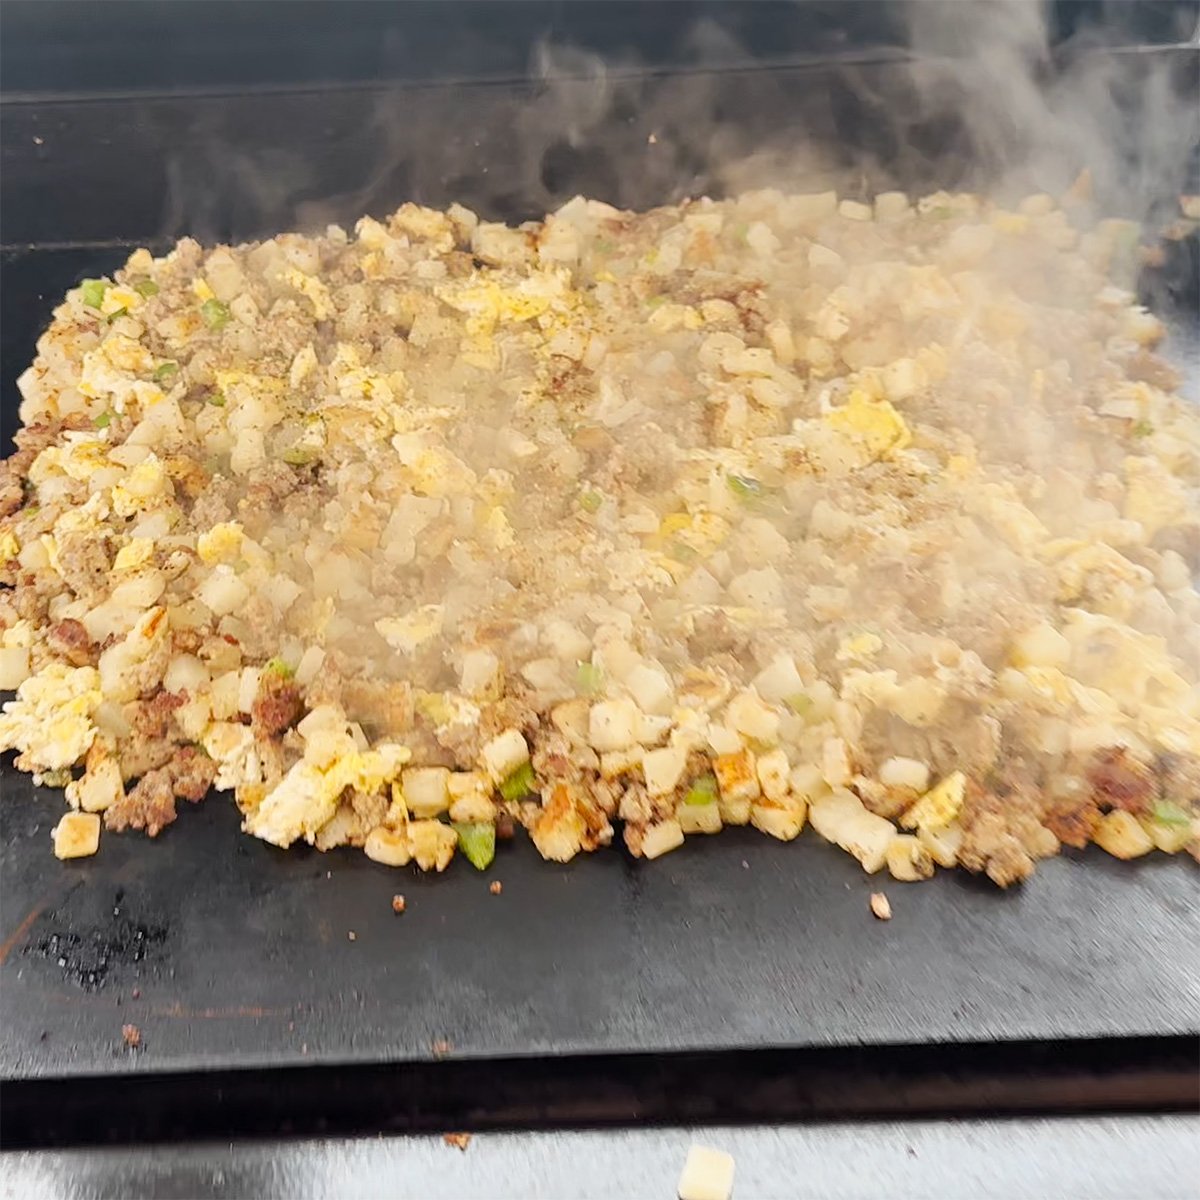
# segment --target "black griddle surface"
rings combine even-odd
[[[0,769],[0,1080],[19,1081],[165,1075],[329,1065],[675,1052],[939,1045],[947,1062],[964,1043],[1181,1037],[1200,1030],[1200,914],[1195,863],[1159,856],[1123,865],[1097,850],[1044,863],[1030,882],[1006,892],[959,872],[916,886],[864,875],[853,860],[809,834],[787,846],[746,830],[693,840],[659,863],[638,863],[617,849],[561,866],[542,862],[519,835],[484,876],[457,860],[443,877],[383,868],[356,852],[280,851],[242,835],[233,802],[218,796],[191,807],[152,844],[138,835],[105,835],[95,858],[60,865],[51,855],[49,833],[64,809],[60,795],[39,793],[6,762]],[[355,107],[345,96],[15,106],[5,125],[6,191],[23,202],[5,209],[2,384],[5,439],[14,427],[16,377],[32,359],[34,339],[68,285],[123,262],[122,239],[175,233],[173,226],[132,228],[159,204],[162,131],[192,121],[191,145],[204,146],[209,109],[222,114],[218,127],[269,142],[278,130],[309,128],[295,114]],[[134,206],[102,220],[63,183],[80,177],[80,161],[122,177],[97,193],[123,199],[135,179],[147,181]],[[439,205],[463,193],[497,217],[521,212],[447,172],[414,192]],[[403,173],[343,199],[347,217],[392,206],[411,194]],[[778,81],[730,75],[720,94],[754,99],[754,113],[772,115]],[[351,161],[372,126],[330,120],[324,143]],[[248,208],[248,226],[286,227],[299,212],[291,196],[275,210]],[[438,128],[439,100],[413,93],[413,129]],[[472,114],[501,128],[515,99],[497,91],[494,105],[471,104]],[[485,140],[468,153],[503,174],[505,142]],[[869,893],[886,889],[896,916],[883,924],[868,913]],[[650,160],[620,178],[660,187]],[[123,1024],[137,1024],[143,1044],[133,1053],[121,1042]],[[405,915],[391,912],[394,893],[407,896]],[[54,229],[73,244],[46,245]],[[93,165],[89,146],[109,147]]]
[[[1044,863],[1029,884],[1004,892],[958,872],[910,887],[864,875],[853,860],[810,834],[787,846],[746,830],[693,840],[663,861],[642,864],[615,850],[562,866],[541,862],[523,838],[501,849],[493,869],[482,875],[457,860],[443,877],[381,867],[358,852],[280,851],[241,834],[235,805],[219,796],[187,810],[151,845],[139,836],[105,836],[97,857],[61,865],[51,857],[49,835],[63,804],[6,766],[3,775],[3,944],[0,1070],[6,1078],[470,1057],[1163,1035],[1194,1032],[1200,995],[1195,955],[1200,936],[1194,863],[1160,857],[1122,865],[1100,852]],[[883,887],[896,914],[885,924],[869,915],[868,893]],[[120,1038],[125,1022],[139,1026],[143,1047],[130,1053]],[[402,917],[390,908],[397,891],[408,898]],[[493,878],[504,882],[502,896],[488,893]]]

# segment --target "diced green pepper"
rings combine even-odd
[[[748,236],[748,224],[743,221],[732,226],[731,231],[734,238],[741,243],[745,243]]]
[[[503,799],[510,802],[518,800],[535,791],[537,782],[531,761],[526,761],[500,783],[499,790]]]
[[[158,366],[155,370],[152,377],[155,382],[162,383],[170,383],[179,372],[179,367],[177,363],[173,361],[165,361]]]
[[[602,668],[589,662],[578,662],[576,672],[576,686],[578,690],[587,694],[596,694],[602,689],[604,676]]]
[[[273,657],[264,664],[263,670],[280,676],[285,679],[290,679],[294,677],[294,669],[290,666],[280,657]]]
[[[1133,437],[1142,438],[1150,436],[1154,431],[1153,427],[1147,420],[1139,420],[1131,427],[1131,433]]]
[[[205,301],[201,306],[200,310],[203,321],[209,329],[216,331],[224,327],[230,319],[230,311],[227,305],[214,298]]]
[[[800,693],[793,696],[786,698],[785,702],[787,706],[792,712],[801,717],[805,717],[812,708],[812,699],[803,693]]]
[[[1182,826],[1190,824],[1191,818],[1187,811],[1180,806],[1170,801],[1157,801],[1152,808],[1152,819],[1158,823],[1171,826]]]
[[[660,294],[650,297],[646,302],[646,308],[655,309],[663,305],[668,300],[665,295]]]
[[[41,773],[41,781],[44,786],[56,788],[64,788],[72,782],[72,773],[70,768],[61,768]]]
[[[940,221],[948,220],[954,216],[954,210],[948,206],[939,206],[930,210],[929,214],[930,219]]]
[[[742,501],[754,501],[762,498],[764,494],[764,489],[761,482],[751,477],[732,474],[726,477],[729,489]]]
[[[579,499],[580,506],[587,512],[595,514],[602,506],[604,497],[600,492],[592,490],[588,490],[581,493]]]
[[[88,306],[99,309],[109,285],[106,281],[98,279],[85,279],[79,284],[83,301]]]
[[[107,315],[107,321],[110,325],[128,313],[128,309],[123,307]]]
[[[465,856],[478,870],[483,871],[491,864],[495,856],[495,826],[491,823],[454,823],[453,827],[457,835],[459,847]]]
[[[684,802],[689,805],[696,806],[703,806],[716,802],[718,795],[718,787],[714,774],[705,774],[694,780],[685,795]]]
[[[224,407],[227,401],[224,393],[218,390],[213,390],[206,398],[208,404],[215,407]]]
[[[157,294],[160,290],[157,284],[152,280],[146,279],[137,281],[133,286],[136,291],[141,295],[148,298]]]
[[[93,425],[98,429],[105,429],[111,424],[112,416],[111,412],[105,411],[94,418]]]

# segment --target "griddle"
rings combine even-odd
[[[138,835],[106,835],[96,858],[61,864],[51,858],[49,833],[64,805],[4,763],[0,770],[0,1074],[5,1144],[320,1129],[407,1129],[574,1120],[764,1118],[768,1116],[1193,1106],[1200,1011],[1200,914],[1195,863],[1160,856],[1122,865],[1095,849],[1044,863],[1030,882],[1005,892],[959,872],[913,887],[864,875],[853,860],[809,834],[786,846],[744,829],[689,843],[652,865],[615,850],[561,865],[542,862],[523,838],[503,847],[487,875],[456,861],[443,877],[381,867],[355,851],[278,850],[242,835],[233,801],[218,795],[184,811],[152,845]],[[581,192],[637,208],[737,184],[728,164],[745,150],[782,151],[804,136],[826,165],[805,164],[812,187],[870,151],[859,184],[868,195],[882,172],[917,186],[981,181],[970,132],[945,113],[897,126],[886,115],[914,102],[914,80],[934,65],[882,57],[564,79],[21,99],[6,104],[3,128],[3,414],[7,439],[16,417],[15,379],[66,286],[120,264],[133,244],[163,245],[180,234],[232,240],[390,209],[408,198],[441,206],[458,199],[490,218],[522,220]],[[868,894],[883,887],[896,915],[886,924],[870,917]],[[1180,59],[1184,86],[1194,86],[1195,57]],[[121,1038],[127,1023],[141,1031],[136,1050]]]

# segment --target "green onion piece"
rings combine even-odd
[[[1131,427],[1131,433],[1133,437],[1142,438],[1150,436],[1154,431],[1153,427],[1147,420],[1139,420]]]
[[[128,314],[128,308],[122,307],[107,316],[107,323],[112,324],[118,319]]]
[[[748,223],[741,222],[734,225],[731,231],[735,239],[742,243],[746,242],[748,234]]]
[[[168,383],[179,373],[179,367],[177,363],[173,361],[165,361],[158,366],[155,370],[152,377],[155,382],[164,383]]]
[[[105,429],[111,424],[112,416],[111,412],[105,411],[95,417],[93,423],[95,428],[100,429]]]
[[[283,460],[291,466],[305,466],[315,462],[319,455],[318,449],[312,446],[296,444],[285,449],[282,454]]]
[[[603,686],[603,669],[589,662],[581,662],[577,663],[576,676],[576,684],[577,690],[589,694],[597,694]]]
[[[133,286],[136,291],[141,295],[148,298],[157,294],[160,290],[157,284],[152,280],[146,279],[137,281]]]
[[[810,697],[802,693],[786,698],[785,702],[789,709],[798,716],[806,717],[812,707],[813,702]]]
[[[464,855],[478,870],[483,871],[491,864],[495,856],[495,826],[490,823],[454,823],[453,827],[458,837],[458,844]]]
[[[646,302],[646,308],[655,309],[666,303],[667,297],[661,294],[650,297]]]
[[[227,305],[214,298],[206,301],[202,304],[200,310],[202,318],[209,329],[216,331],[224,327],[230,319],[230,311]]]
[[[105,280],[95,279],[84,279],[80,285],[83,302],[88,306],[99,309],[109,285]]]
[[[43,786],[58,788],[65,788],[73,779],[70,768],[61,768],[41,773],[41,782]]]
[[[697,549],[678,539],[673,539],[668,547],[671,557],[683,564],[689,564],[696,561],[699,557]]]
[[[728,475],[726,478],[728,487],[740,500],[749,501],[760,499],[764,493],[763,485],[757,480],[750,477],[738,475]]]
[[[1152,808],[1152,819],[1158,823],[1171,826],[1184,826],[1191,824],[1191,818],[1187,811],[1180,806],[1170,801],[1157,801]]]
[[[209,405],[217,407],[224,407],[227,401],[225,395],[220,391],[212,391],[206,398]]]
[[[694,780],[684,798],[686,804],[696,806],[703,806],[716,802],[718,795],[717,782],[714,775],[706,774]]]
[[[615,247],[613,242],[607,239],[600,238],[594,242],[594,249],[601,254],[607,255],[612,253]]]
[[[596,513],[601,507],[604,499],[602,493],[592,490],[581,492],[579,499],[580,506],[588,513]]]
[[[502,781],[499,786],[499,790],[504,800],[512,802],[518,800],[536,790],[536,779],[531,761],[527,761]]]
[[[930,210],[929,215],[930,219],[934,220],[943,221],[954,217],[954,210],[948,206],[939,206]]]
[[[280,657],[273,657],[264,664],[263,671],[272,673],[280,676],[285,679],[290,679],[294,677],[294,669],[290,666]]]

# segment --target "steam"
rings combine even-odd
[[[247,122],[217,98],[192,98],[189,129],[163,129],[163,143],[182,147],[168,158],[163,234],[222,240],[267,236],[289,227],[315,232],[331,221],[350,227],[364,212],[380,217],[410,199],[441,208],[461,202],[490,220],[534,220],[580,193],[629,209],[644,209],[704,194],[719,196],[758,186],[810,192],[832,187],[860,199],[893,187],[919,194],[957,186],[1002,197],[1038,191],[1061,193],[1084,168],[1091,172],[1098,211],[1142,219],[1172,204],[1181,190],[1196,189],[1198,129],[1195,101],[1195,30],[1191,51],[1146,55],[1121,49],[1122,21],[1133,6],[1105,6],[1100,23],[1076,31],[1065,45],[1052,46],[1047,5],[1039,0],[913,1],[879,8],[881,18],[902,14],[912,59],[893,47],[789,64],[757,61],[726,30],[702,20],[682,40],[684,62],[677,71],[646,72],[631,54],[612,60],[546,39],[533,50],[528,82],[479,81],[456,87],[411,86],[365,93],[336,89],[262,98],[265,117]]]

